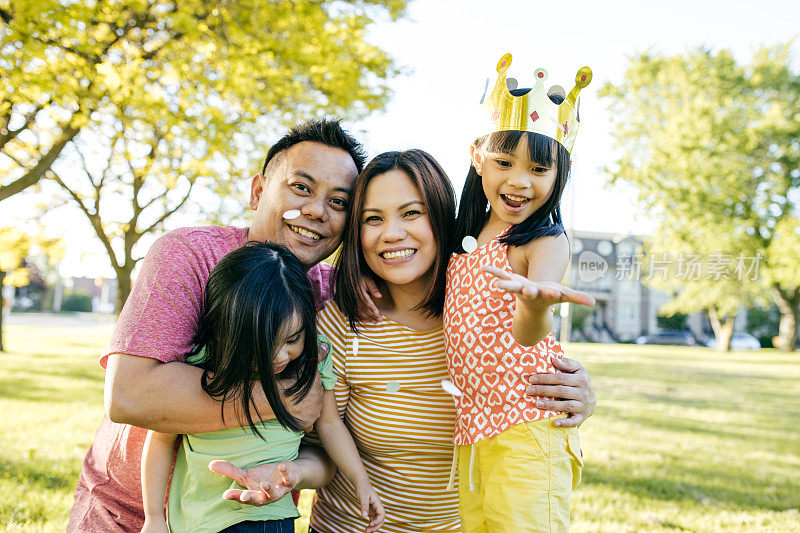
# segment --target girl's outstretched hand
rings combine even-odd
[[[209,463],[209,470],[234,480],[245,489],[228,489],[221,496],[225,499],[234,500],[240,503],[261,506],[277,501],[291,491],[301,480],[300,467],[292,461],[276,463],[267,463],[244,469],[235,466],[228,461],[214,460]]]
[[[357,491],[361,507],[361,513],[363,518],[370,521],[365,529],[365,533],[375,533],[383,523],[385,518],[385,511],[376,492],[370,485],[365,488],[362,488]]]
[[[555,282],[534,282],[521,275],[510,273],[498,268],[487,265],[482,265],[481,270],[498,278],[496,286],[509,292],[513,293],[523,300],[545,306],[566,302],[590,306],[595,306],[595,299],[590,294],[575,290]]]

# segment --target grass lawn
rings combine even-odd
[[[567,353],[583,362],[590,371],[599,399],[597,414],[581,428],[585,463],[584,481],[573,496],[573,532],[633,532],[800,531],[800,354],[783,355],[772,351],[721,354],[702,348],[675,348],[579,344],[568,346]],[[4,428],[0,434],[0,531],[63,531],[82,460],[102,414],[103,371],[97,364],[98,354],[110,335],[110,326],[36,328],[22,325],[6,327],[6,352],[0,354],[0,406]],[[302,507],[306,509],[311,494],[304,494]]]

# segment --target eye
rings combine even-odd
[[[365,218],[364,221],[365,224],[375,223],[379,223],[382,219],[378,216],[376,215],[370,215]]]
[[[337,210],[346,210],[348,204],[346,200],[345,199],[336,197],[331,199],[330,202]]]
[[[302,336],[302,331],[300,331],[288,339],[287,338],[286,344],[288,344],[292,345],[296,344],[301,340]]]
[[[512,166],[512,162],[502,159],[497,159],[496,161],[499,166],[503,168],[508,168]]]
[[[421,211],[412,209],[407,211],[403,213],[403,217],[406,218],[415,218],[421,215],[422,213]]]
[[[542,166],[534,166],[533,168],[533,172],[537,174],[543,174],[549,171],[550,169],[546,167]]]
[[[298,191],[305,193],[310,193],[310,188],[306,185],[303,183],[298,183],[300,182],[290,185]]]

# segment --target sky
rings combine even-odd
[[[608,101],[598,98],[598,91],[606,82],[619,83],[632,56],[646,50],[675,55],[700,46],[731,50],[739,61],[746,62],[757,47],[795,40],[793,47],[795,66],[800,62],[800,0],[724,1],[574,1],[570,3],[492,0],[479,1],[411,0],[405,18],[395,23],[382,15],[371,28],[368,40],[388,52],[405,73],[389,81],[394,96],[385,109],[359,122],[346,122],[347,127],[364,143],[370,157],[387,150],[423,148],[439,160],[459,193],[468,169],[469,143],[484,131],[475,131],[481,98],[487,77],[493,85],[497,60],[506,52],[514,54],[509,76],[517,78],[521,87],[530,86],[535,68],[543,67],[549,72],[546,85],[558,84],[570,91],[577,69],[587,64],[593,71],[593,81],[581,94],[581,126],[572,156],[572,177],[562,201],[564,220],[569,229],[640,235],[652,231],[653,223],[637,206],[635,190],[620,185],[610,186],[603,169],[614,162]],[[68,221],[47,221],[48,226],[71,227],[65,238],[68,252],[60,267],[63,275],[113,276],[104,253],[81,214]],[[0,211],[0,227],[34,211],[34,199],[21,198],[8,200]]]

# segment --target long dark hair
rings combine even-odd
[[[381,153],[369,162],[354,183],[349,214],[343,233],[342,247],[336,262],[336,272],[333,281],[333,299],[348,319],[352,330],[356,332],[360,323],[358,319],[361,303],[359,283],[364,277],[374,275],[364,259],[361,244],[362,213],[368,185],[374,177],[393,170],[399,170],[406,174],[417,187],[425,204],[437,248],[437,254],[433,269],[433,274],[426,290],[426,295],[416,308],[424,311],[427,316],[439,316],[443,310],[445,294],[445,277],[449,256],[452,251],[451,229],[455,219],[455,193],[449,178],[435,159],[425,151],[418,149],[396,151]]]
[[[301,431],[300,422],[287,411],[278,388],[276,378],[296,380],[284,393],[296,403],[305,397],[313,384],[317,369],[316,311],[312,289],[303,266],[287,248],[276,244],[251,241],[244,246],[225,255],[211,271],[205,290],[204,308],[193,354],[204,352],[203,360],[199,364],[204,370],[200,385],[210,396],[221,401],[237,400],[250,428],[260,436],[250,409],[260,417],[252,395],[254,379],[260,382],[278,423],[290,430]],[[304,347],[301,356],[290,362],[277,378],[273,370],[273,360],[281,338],[292,333],[285,330],[294,315],[299,317],[303,328]]]
[[[497,153],[513,154],[524,135],[527,142],[528,153],[533,163],[549,167],[556,161],[556,178],[553,191],[545,203],[524,221],[512,227],[510,231],[500,238],[501,243],[512,246],[522,246],[539,237],[559,235],[564,232],[560,209],[560,202],[570,171],[570,154],[561,144],[547,136],[536,133],[509,130],[494,133],[478,138],[475,142],[476,147]],[[481,177],[472,165],[466,179],[459,204],[455,239],[460,253],[464,252],[460,244],[463,238],[467,236],[477,237],[489,219],[489,203],[483,189]]]

